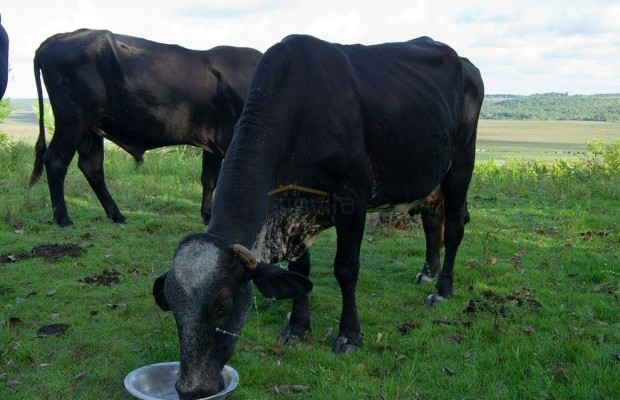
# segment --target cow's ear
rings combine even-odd
[[[164,288],[166,276],[167,276],[168,272],[167,272],[157,278],[154,283],[152,292],[154,299],[156,303],[161,309],[165,311],[169,311],[170,307],[166,299],[165,294]]]
[[[311,281],[306,277],[296,272],[292,272],[275,265],[264,263],[258,263],[256,269],[252,275],[252,280],[263,295],[269,298],[283,299],[295,297],[309,293],[312,289],[313,285]]]

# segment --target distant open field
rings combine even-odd
[[[605,141],[620,139],[620,122],[574,121],[538,121],[516,120],[480,120],[477,145],[478,149],[477,161],[485,161],[491,159],[505,160],[510,159],[533,159],[547,161],[561,159],[568,160],[577,158],[586,150],[585,143],[595,138]],[[33,111],[35,99],[16,99],[11,102],[16,109],[0,126],[0,132],[6,133],[11,139],[28,143],[34,143],[38,134],[38,120]]]
[[[584,152],[586,142],[595,138],[605,141],[620,140],[620,123],[614,122],[579,121],[528,121],[506,120],[480,120],[479,125],[477,145],[477,160],[482,161],[492,159],[532,159],[550,161],[560,159],[574,159]]]

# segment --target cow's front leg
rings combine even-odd
[[[310,320],[309,302],[308,295],[307,294],[293,298],[292,309],[288,323],[281,335],[281,342],[284,344],[289,344],[296,340],[303,340],[306,332],[311,331]],[[288,269],[291,271],[296,272],[308,277],[310,272],[310,258],[309,251],[306,251],[300,258],[293,262],[289,262]]]
[[[63,143],[56,137],[63,137],[63,132],[57,123],[56,128],[56,134],[53,138],[43,156],[50,194],[54,219],[60,227],[65,227],[73,225],[73,221],[69,218],[64,193],[64,183],[68,168],[77,149],[69,142]]]
[[[365,222],[365,209],[357,206],[350,208],[345,207],[341,210],[337,211],[335,217],[335,224],[337,235],[337,248],[334,266],[335,275],[340,287],[342,295],[342,310],[340,319],[338,336],[333,346],[333,352],[337,354],[344,354],[357,349],[362,345],[361,329],[356,302],[356,288],[359,271],[359,257]]]

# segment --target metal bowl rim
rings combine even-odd
[[[133,396],[142,400],[162,400],[151,396],[137,390],[130,383],[132,378],[137,375],[141,371],[150,367],[171,366],[178,366],[180,362],[174,361],[170,362],[164,362],[145,365],[132,371],[125,376],[124,385],[127,391]],[[212,398],[220,397],[226,395],[236,388],[240,379],[237,371],[232,367],[226,364],[223,369],[230,375],[230,382],[223,390],[214,394],[213,395],[199,400],[208,400]]]

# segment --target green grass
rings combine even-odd
[[[492,162],[480,162],[469,194],[470,221],[457,258],[454,299],[433,308],[426,307],[423,300],[433,287],[412,285],[424,259],[424,234],[414,220],[400,227],[382,226],[365,232],[358,298],[365,345],[361,350],[338,358],[330,352],[335,333],[323,340],[328,329],[337,330],[341,296],[332,271],[335,235],[332,229],[321,235],[312,249],[314,291],[311,296],[313,330],[306,341],[282,349],[277,340],[291,303],[266,299],[256,292],[253,308],[231,362],[241,375],[240,385],[228,398],[239,399],[613,399],[620,393],[619,267],[620,183],[618,171],[561,163],[552,169],[536,162],[509,162],[501,168]],[[0,264],[0,399],[130,399],[122,385],[124,375],[141,365],[178,359],[178,345],[173,317],[157,309],[150,294],[154,278],[169,268],[174,248],[185,234],[203,230],[200,215],[200,159],[197,150],[181,148],[147,153],[143,164],[137,171],[131,157],[117,150],[106,151],[106,176],[111,191],[130,223],[118,226],[109,222],[81,173],[72,164],[65,184],[69,214],[77,225],[63,230],[52,223],[48,190],[45,178],[29,192],[25,190],[33,159],[33,147],[4,141],[0,153],[0,255],[19,255],[43,244],[78,244],[83,254],[54,260],[34,257]],[[110,287],[79,282],[106,271],[118,270],[119,283]],[[37,330],[52,323],[70,324],[64,335],[37,338]],[[303,391],[277,395],[275,391],[291,385],[302,385]]]

